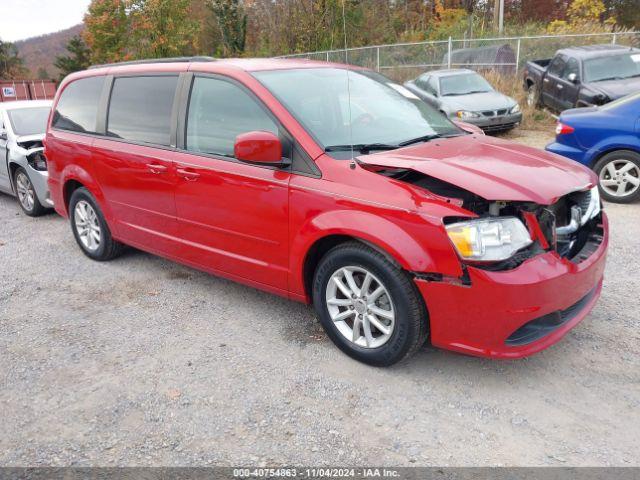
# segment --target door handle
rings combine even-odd
[[[548,78],[544,78],[544,80],[543,80],[546,84],[547,82],[548,84],[549,80]]]
[[[168,167],[164,165],[158,164],[147,164],[146,166],[152,173],[157,174],[166,173],[168,169]]]
[[[189,181],[193,181],[197,180],[200,176],[200,174],[196,172],[189,170],[181,168],[177,168],[177,174],[183,178],[184,178]]]
[[[557,86],[558,89],[563,89],[563,85],[559,84]]]

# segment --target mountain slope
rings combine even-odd
[[[24,61],[25,66],[31,71],[31,77],[36,77],[40,67],[44,68],[51,78],[57,78],[59,72],[53,65],[56,56],[67,54],[66,45],[72,37],[81,33],[84,24],[80,24],[70,28],[56,32],[26,39],[15,42],[19,55]]]

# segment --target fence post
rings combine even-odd
[[[517,42],[516,59],[516,66],[515,71],[516,75],[518,74],[520,58],[521,46],[521,38],[518,38]]]
[[[617,41],[617,34],[615,33],[613,33],[612,38],[612,44],[615,45]]]
[[[448,41],[448,50],[447,61],[448,69],[451,69],[451,64],[452,44],[452,38],[453,37],[449,36]]]
[[[329,62],[329,51],[327,51],[326,54],[326,61]]]
[[[380,70],[380,46],[376,47],[376,71],[379,72]]]

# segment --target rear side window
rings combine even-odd
[[[107,135],[125,140],[166,146],[170,145],[171,121],[171,114],[178,80],[178,76],[146,76],[144,77],[124,77],[115,79],[112,90],[107,123]]]
[[[278,131],[277,125],[252,97],[239,87],[227,81],[202,77],[196,77],[193,84],[187,119],[187,150],[230,157],[234,157],[234,146],[236,137],[240,134],[256,130],[269,131],[277,135]],[[313,105],[308,106],[313,109]]]
[[[96,133],[96,126],[98,106],[104,83],[105,77],[100,76],[80,79],[73,82],[66,87],[62,93],[56,107],[53,118],[52,126],[57,129],[86,133]]]

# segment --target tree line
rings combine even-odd
[[[492,36],[496,34],[495,16],[498,0],[92,0],[84,19],[85,28],[81,36],[74,37],[67,46],[69,54],[58,57],[55,64],[62,76],[90,65],[147,58],[198,55],[208,55],[216,57],[267,56],[344,48],[345,40],[350,47],[378,44],[469,37]],[[598,32],[624,28],[639,28],[640,12],[636,0],[505,0],[505,35],[574,32]],[[10,44],[0,42],[0,77],[19,73],[20,60]],[[3,75],[3,58],[6,67]]]

